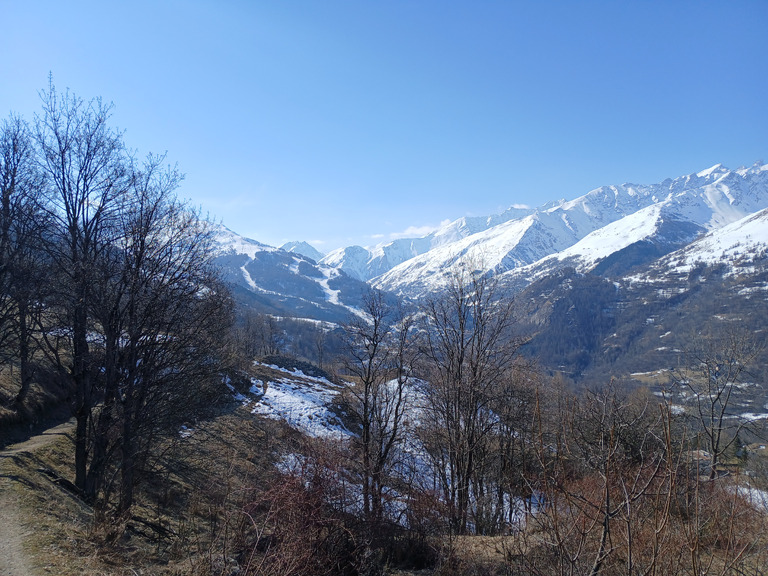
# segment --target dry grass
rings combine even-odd
[[[25,539],[25,552],[30,561],[31,565],[41,567],[43,571],[62,575],[81,574],[91,552],[85,537],[91,524],[91,510],[65,488],[65,484],[58,482],[55,469],[61,467],[61,463],[71,446],[71,441],[65,436],[61,436],[45,447],[5,456],[3,460],[3,476],[9,480],[3,487],[15,502],[18,510],[18,516],[24,519]],[[82,562],[72,562],[76,557],[82,557]]]
[[[508,559],[513,546],[513,536],[458,536],[451,538],[445,538],[442,544],[443,549],[441,554],[442,562],[435,571],[436,576],[467,574],[494,576],[508,573]]]
[[[20,411],[12,405],[19,391],[19,373],[18,368],[12,364],[5,364],[0,367],[0,448],[4,444],[15,426],[53,417],[57,417],[61,406],[66,404],[70,393],[65,384],[50,371],[41,367],[37,370],[36,379],[31,384]]]
[[[299,451],[300,436],[279,422],[254,418],[246,409],[232,405],[215,419],[194,425],[190,437],[167,440],[143,489],[139,491],[132,518],[122,523],[96,522],[93,510],[68,489],[72,474],[73,449],[71,431],[49,436],[26,451],[7,453],[0,461],[0,489],[8,490],[22,513],[27,554],[40,574],[81,575],[210,576],[215,566],[227,563],[237,545],[238,533],[259,526],[260,519],[243,516],[248,503],[258,502],[268,487],[275,486],[274,458],[279,453]],[[516,555],[525,554],[540,541],[536,533],[513,536],[466,536],[431,540],[430,545],[439,552],[440,561],[433,570],[388,572],[394,576],[447,576],[466,574],[493,576],[512,573]],[[764,517],[753,529],[745,530],[755,536],[754,546],[765,549]],[[755,575],[764,554],[755,555]]]
[[[257,420],[239,409],[197,426],[190,437],[167,443],[152,477],[140,493],[131,519],[123,523],[96,522],[93,510],[71,491],[73,448],[71,435],[59,435],[40,446],[4,457],[2,461],[2,477],[8,480],[4,485],[20,511],[29,532],[25,537],[25,551],[32,565],[40,567],[40,574],[81,575],[165,575],[206,574],[222,548],[222,527],[238,519],[228,517],[271,472],[270,455],[278,446],[293,442],[293,433],[275,422]]]

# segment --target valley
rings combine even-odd
[[[645,187],[628,184],[600,187],[575,200],[550,202],[535,209],[513,209],[486,218],[458,219],[425,237],[403,239],[370,248],[355,246],[335,251],[316,261],[297,252],[278,258],[276,249],[243,250],[232,240],[220,240],[220,261],[244,306],[260,312],[301,320],[341,325],[357,312],[368,284],[402,300],[406,306],[418,307],[421,301],[444,290],[453,270],[463,268],[498,277],[506,297],[519,301],[521,331],[532,334],[531,352],[546,369],[564,371],[577,381],[601,373],[603,379],[668,368],[693,333],[712,323],[745,323],[752,330],[762,330],[768,295],[768,167],[760,164],[734,170],[719,166]],[[573,359],[552,351],[557,334]],[[652,344],[654,336],[668,332],[666,347]],[[237,253],[237,265],[227,263]]]
[[[383,576],[387,574],[621,574],[628,563],[647,573],[698,573],[701,563],[723,567],[721,574],[751,573],[767,561],[764,535],[768,517],[759,497],[768,489],[768,457],[764,449],[768,408],[765,334],[768,288],[768,165],[730,170],[720,165],[653,185],[606,185],[577,198],[448,222],[428,234],[366,247],[352,246],[324,255],[300,239],[275,248],[205,219],[174,194],[183,176],[152,154],[139,166],[122,145],[122,134],[106,126],[111,109],[51,89],[34,133],[21,119],[3,127],[4,171],[26,177],[21,193],[6,189],[5,233],[0,239],[0,351],[0,442],[3,446],[1,495],[4,572],[192,576]],[[34,435],[35,424],[56,414],[72,419],[64,428]]]

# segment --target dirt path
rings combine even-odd
[[[0,452],[0,576],[34,576],[40,572],[37,568],[38,563],[25,552],[25,542],[33,532],[33,528],[25,520],[25,514],[16,495],[14,483],[18,481],[11,472],[9,465],[14,456],[26,452],[32,452],[49,444],[72,430],[73,424],[68,422],[50,429],[21,443],[9,446]]]

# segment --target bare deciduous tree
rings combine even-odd
[[[476,472],[480,469],[478,458],[486,452],[485,448],[498,431],[499,417],[494,411],[499,396],[509,381],[518,358],[518,351],[524,340],[513,333],[514,323],[512,301],[499,294],[497,280],[461,268],[454,270],[449,288],[443,295],[430,299],[425,308],[425,383],[422,391],[425,404],[422,438],[449,512],[451,529],[456,533],[466,533],[471,514],[470,505],[473,495],[473,480],[477,484]]]
[[[87,103],[68,93],[59,95],[52,86],[43,95],[43,115],[36,120],[36,137],[40,164],[47,179],[45,206],[52,223],[51,233],[46,239],[46,250],[54,267],[57,289],[51,300],[46,337],[48,355],[71,380],[74,389],[75,439],[75,486],[92,502],[101,494],[106,504],[113,489],[112,479],[119,478],[118,513],[127,513],[133,503],[133,488],[159,436],[209,400],[197,401],[211,391],[210,382],[220,367],[218,357],[231,321],[229,296],[212,264],[211,230],[198,214],[173,196],[183,176],[174,168],[164,168],[165,157],[150,156],[141,165],[126,153],[121,134],[108,126],[111,107],[96,100]]]
[[[94,298],[93,312],[102,333],[104,358],[103,381],[103,407],[99,412],[96,427],[105,431],[117,426],[117,463],[120,473],[118,513],[126,513],[133,503],[133,488],[157,438],[175,429],[185,419],[210,401],[211,384],[221,379],[221,353],[231,322],[229,296],[213,266],[210,229],[197,213],[175,199],[174,192],[182,176],[173,168],[163,169],[164,158],[150,156],[141,168],[133,173],[132,200],[123,213],[121,223],[122,234],[100,269],[98,296]],[[95,454],[89,472],[89,488],[93,491],[101,487],[101,470],[94,465],[98,455],[107,455],[108,447],[103,445]],[[97,435],[93,444],[97,448],[109,434]]]
[[[734,408],[743,392],[744,378],[749,375],[750,366],[762,351],[763,343],[750,334],[732,328],[718,335],[700,336],[693,340],[692,344],[682,357],[680,368],[673,372],[673,386],[692,398],[690,411],[703,441],[703,448],[709,453],[709,473],[711,479],[717,475],[717,468],[726,452],[738,439],[740,431],[751,424],[742,418],[735,418]]]
[[[345,326],[347,336],[345,366],[346,372],[357,380],[349,390],[353,400],[351,407],[356,420],[360,422],[359,450],[361,457],[361,473],[364,517],[369,520],[381,521],[383,517],[384,491],[386,484],[386,474],[393,462],[393,456],[403,439],[403,426],[407,405],[407,388],[412,370],[413,336],[413,318],[398,307],[388,303],[384,294],[374,290],[365,295],[362,311],[366,313],[366,319],[357,317]]]
[[[700,477],[686,429],[680,429],[669,407],[645,391],[623,392],[613,384],[578,395],[560,393],[554,402],[537,402],[537,469],[527,477],[538,494],[539,509],[531,515],[515,541],[515,567],[526,573],[543,575],[654,574],[747,574],[764,562],[764,548],[758,545],[766,516],[746,501],[742,487],[728,478],[713,482]]]
[[[57,336],[67,336],[69,350],[64,358],[61,339],[49,340],[49,351],[71,380],[74,388],[75,438],[75,485],[85,494],[88,456],[88,429],[91,411],[95,402],[92,378],[93,368],[88,334],[93,327],[89,319],[88,309],[93,297],[93,275],[105,251],[110,249],[116,238],[119,215],[130,187],[130,175],[126,167],[126,155],[121,135],[108,125],[112,108],[98,100],[86,102],[68,92],[60,95],[52,84],[42,93],[43,111],[35,120],[35,133],[41,169],[46,177],[46,205],[54,227],[47,249],[57,277],[58,299],[67,315],[55,324],[68,327],[66,334],[59,329]]]
[[[19,390],[13,402],[17,409],[21,410],[29,390],[33,374],[32,358],[34,351],[33,329],[42,298],[44,266],[42,262],[41,239],[46,232],[47,224],[45,216],[40,207],[40,196],[43,180],[35,162],[34,143],[27,125],[19,116],[11,115],[0,128],[0,342],[11,362],[19,361]]]

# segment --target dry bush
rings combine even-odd
[[[329,444],[318,441],[308,443],[305,452],[308,456],[297,456],[292,467],[277,476],[259,498],[244,508],[244,515],[250,519],[250,540],[240,554],[243,573],[264,576],[295,575],[356,574],[364,555],[365,542],[359,537],[359,523],[352,512],[356,502],[355,492],[347,482],[342,455],[337,449]]]
[[[509,561],[511,537],[505,536],[453,536],[445,539],[440,554],[440,558],[434,572],[435,576],[499,576],[509,574],[512,566]]]
[[[610,387],[564,404],[553,428],[539,430],[538,473],[528,478],[543,503],[538,511],[528,517],[525,528],[514,541],[510,556],[510,569],[515,573],[550,575],[689,574],[694,575],[759,574],[765,559],[766,511],[751,505],[739,492],[739,479],[731,477],[704,478],[684,436],[675,437],[672,416],[662,408],[660,418],[654,417],[645,400],[640,404],[625,400]]]
[[[727,477],[692,485],[687,514],[673,513],[671,504],[674,488],[667,479],[661,478],[643,495],[611,519],[608,551],[599,567],[599,574],[607,576],[625,574],[688,574],[692,575],[763,574],[761,566],[766,565],[766,511],[757,509],[736,491],[736,483]],[[530,518],[527,528],[516,538],[510,554],[510,569],[515,573],[550,575],[560,574],[579,575],[595,574],[596,559],[600,553],[604,517],[599,514],[600,481],[583,479],[569,487],[569,494],[554,498],[546,509]]]

